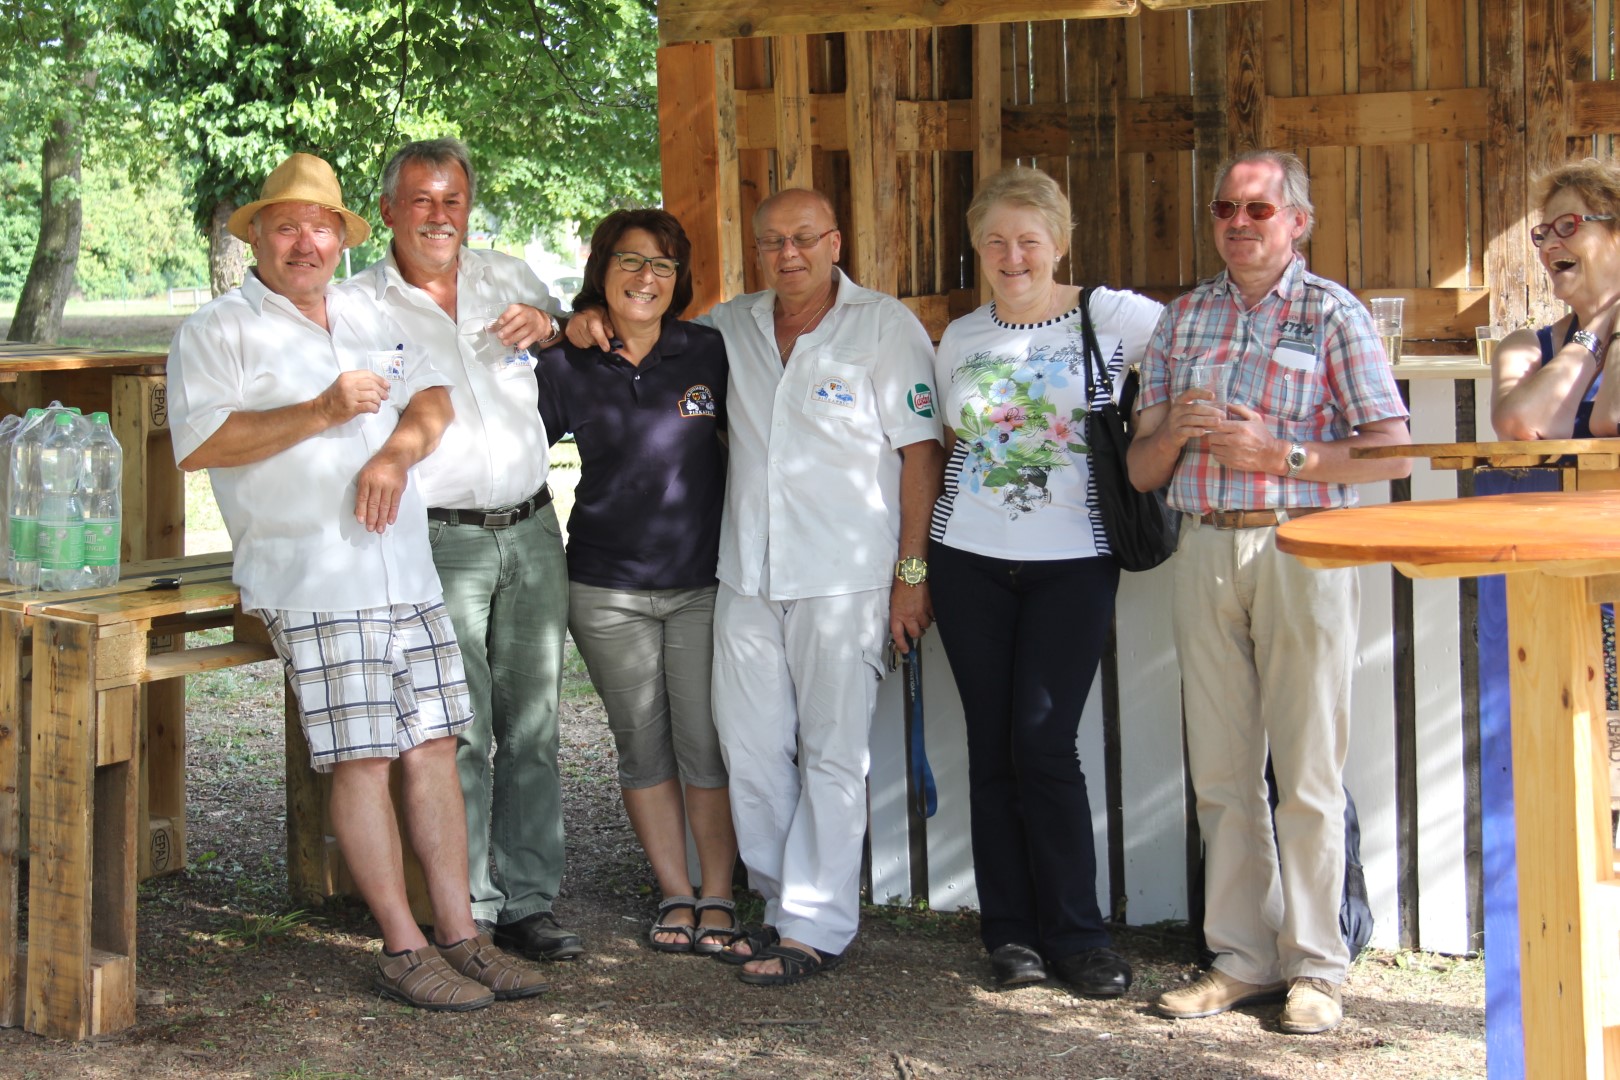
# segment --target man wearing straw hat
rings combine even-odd
[[[475,929],[469,904],[462,802],[454,768],[455,735],[471,721],[460,657],[427,544],[425,507],[411,480],[413,467],[435,447],[452,411],[444,380],[366,298],[330,288],[343,249],[368,237],[368,223],[345,209],[337,179],[325,160],[295,153],[269,174],[259,198],[231,215],[229,231],[252,246],[257,262],[242,285],[199,309],[177,331],[168,361],[170,423],[176,459],[185,470],[206,469],[232,540],[243,607],[264,619],[299,703],[314,769],[332,774],[331,816],[341,852],[382,933],[375,988],[384,995],[424,1009],[463,1011],[545,990],[538,973],[507,957]],[[434,919],[434,941],[427,940],[411,915],[388,774],[396,757],[402,767],[406,824],[426,878]]]
[[[1203,979],[1159,996],[1157,1010],[1173,1019],[1198,1017],[1287,996],[1278,1025],[1287,1034],[1329,1031],[1342,1020],[1341,988],[1350,958],[1338,924],[1345,868],[1343,771],[1349,739],[1350,691],[1357,644],[1359,590],[1356,570],[1314,571],[1275,548],[1276,526],[1290,519],[1356,502],[1355,484],[1407,476],[1406,459],[1355,459],[1351,448],[1409,443],[1405,407],[1367,312],[1348,289],[1308,272],[1299,252],[1314,222],[1307,174],[1301,160],[1289,153],[1255,149],[1222,167],[1209,208],[1225,271],[1168,305],[1146,353],[1138,433],[1128,454],[1132,482],[1143,491],[1170,484],[1168,502],[1185,515],[1174,566],[1174,634],[1183,683],[1187,753],[1206,861],[1205,939],[1217,958]],[[1273,828],[1264,773],[1269,752],[1280,796]]]
[[[558,715],[568,604],[567,564],[548,480],[550,441],[538,409],[538,391],[528,346],[546,344],[560,334],[547,290],[526,263],[503,253],[464,246],[477,183],[466,146],[454,138],[409,142],[384,167],[379,211],[394,238],[383,258],[354,277],[353,285],[385,310],[447,377],[456,414],[438,451],[419,469],[434,559],[462,651],[475,720],[459,737],[457,763],[466,811],[473,913],[501,946],[535,959],[568,960],[584,952],[579,935],[559,925],[553,909],[564,871]]]

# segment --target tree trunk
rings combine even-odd
[[[82,205],[80,194],[82,148],[76,117],[68,116],[53,121],[42,148],[41,199],[41,224],[36,250],[7,336],[9,340],[55,345],[60,336],[64,306],[73,288],[82,232]]]
[[[248,247],[229,232],[227,226],[229,218],[237,206],[226,199],[215,204],[211,217],[209,235],[209,257],[212,294],[217,297],[239,285],[244,278],[247,270]]]

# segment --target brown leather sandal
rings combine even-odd
[[[496,996],[479,983],[456,972],[432,944],[421,949],[396,955],[381,951],[378,956],[378,973],[374,980],[374,988],[384,996],[411,1006],[431,1011],[471,1011],[493,1004]]]
[[[548,986],[538,970],[503,952],[494,945],[491,934],[485,932],[448,946],[437,946],[438,951],[451,968],[459,974],[478,983],[492,991],[496,1000],[512,1000],[536,996],[547,990]]]

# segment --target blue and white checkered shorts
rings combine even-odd
[[[449,615],[440,597],[426,604],[406,604],[339,612],[254,611],[268,626],[270,638],[300,705],[303,729],[310,746],[312,768],[329,773],[336,762],[369,758],[393,758],[429,739],[456,735],[471,724],[473,717],[461,656]]]

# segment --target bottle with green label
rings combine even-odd
[[[8,581],[22,588],[38,588],[40,568],[37,547],[37,529],[41,487],[39,453],[45,430],[43,409],[30,408],[13,441],[9,457],[10,487],[7,504],[8,522]]]
[[[108,413],[96,412],[91,415],[91,432],[85,447],[81,496],[85,517],[84,551],[89,586],[115,585],[119,579],[121,555],[121,484],[123,461],[122,448],[111,431]]]
[[[46,591],[69,591],[85,587],[84,511],[80,495],[85,440],[80,427],[82,421],[67,411],[54,413],[40,447],[41,496],[39,502],[37,545],[39,564],[39,587]]]

